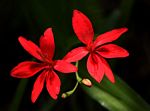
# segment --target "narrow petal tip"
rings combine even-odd
[[[115,83],[115,79],[110,81],[112,82],[111,83],[115,84],[113,83]]]
[[[18,39],[19,43],[20,42],[23,40],[24,40],[26,39],[22,36],[19,36]]]
[[[104,74],[107,76],[108,80],[113,84],[117,81],[115,81],[115,76],[114,75],[110,76],[111,75],[108,76],[108,73],[107,75],[105,74],[107,73],[109,72],[107,72]]]
[[[73,15],[77,13],[80,13],[80,11],[76,9],[73,10]]]
[[[31,98],[31,102],[34,103],[35,103],[35,100]]]
[[[126,57],[128,57],[130,55],[128,51],[126,51]]]
[[[50,27],[46,29],[44,33],[44,36],[46,34],[47,36],[47,33],[51,33],[52,29],[51,27]]]
[[[129,28],[123,27],[119,29],[119,31],[123,32],[123,33],[129,30],[127,29]],[[121,30],[122,30],[123,31],[121,31]]]

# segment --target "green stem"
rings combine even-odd
[[[77,82],[76,83],[76,84],[73,89],[69,91],[62,94],[62,98],[65,98],[73,94],[77,88],[78,84],[81,83],[82,83],[82,79],[79,75],[78,72],[75,72]],[[76,67],[78,67],[78,60],[76,63]]]
[[[77,81],[75,87],[71,90],[62,94],[62,98],[65,98],[73,94],[75,91],[79,83]]]
[[[77,81],[80,83],[81,83],[82,79],[79,75],[78,72],[75,72]],[[76,67],[78,67],[78,60],[76,63]]]
[[[13,98],[12,102],[10,106],[9,111],[18,111],[19,107],[20,104],[25,90],[25,88],[27,85],[28,80],[27,79],[23,79],[21,80],[20,81],[20,82],[18,86],[15,94]]]
[[[74,92],[76,89],[78,85],[78,82],[77,82],[74,88],[70,91],[66,92],[67,95],[71,95],[73,92],[74,94]]]

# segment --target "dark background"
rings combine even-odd
[[[141,96],[143,97],[146,102],[150,103],[150,89],[149,85],[150,81],[150,18],[150,0],[79,0],[81,1],[73,0],[61,0],[57,1],[49,0],[28,0],[24,1],[16,0],[1,0],[0,3],[0,89],[0,111],[7,111],[10,109],[13,99],[15,96],[18,85],[21,79],[17,79],[10,76],[10,72],[12,68],[22,61],[26,60],[30,60],[32,57],[22,48],[17,39],[21,35],[37,43],[39,38],[43,33],[46,28],[52,27],[54,34],[56,47],[55,58],[62,58],[73,45],[78,41],[73,31],[71,23],[72,12],[74,9],[78,9],[88,16],[91,21],[92,21],[95,32],[97,35],[110,30],[114,28],[123,27],[128,27],[128,32],[123,35],[120,39],[115,42],[129,51],[130,55],[128,58],[110,60],[113,64],[111,65],[114,72],[120,77],[132,88]],[[95,101],[88,97],[83,96],[84,92],[79,88],[73,96],[68,98],[64,100],[60,99],[56,102],[51,99],[45,89],[39,97],[39,100],[33,105],[30,100],[30,96],[32,89],[33,84],[37,76],[29,79],[22,97],[19,107],[18,111],[42,111],[43,106],[48,110],[50,109],[56,111],[72,110],[73,105],[76,100],[80,108],[75,110],[84,111],[86,108],[87,101],[94,103],[95,107],[95,111],[99,110],[103,111],[107,111]],[[75,83],[72,81],[68,81],[70,82]]]

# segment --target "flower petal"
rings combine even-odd
[[[43,71],[37,78],[34,84],[32,92],[31,99],[33,103],[35,102],[42,91],[44,85],[45,77],[47,72],[45,71]]]
[[[69,62],[75,62],[82,59],[82,58],[88,54],[88,50],[84,47],[79,47],[77,48],[76,48],[67,53],[66,56],[62,59]]]
[[[109,65],[106,60],[101,57],[99,58],[101,59],[104,70],[105,74],[109,80],[113,83],[115,83],[115,79],[111,69]]]
[[[67,73],[76,72],[77,71],[77,67],[76,67],[70,63],[69,63],[64,60],[57,60],[55,66],[54,64],[54,69],[63,73]]]
[[[105,33],[98,36],[96,40],[94,41],[93,48],[99,47],[98,46],[103,44],[106,43],[111,42],[117,39],[124,33],[129,29],[125,28],[118,28],[120,29],[115,29]]]
[[[94,54],[90,54],[87,61],[87,68],[90,75],[98,82],[100,82],[102,79],[104,75],[104,69],[101,61],[98,56],[99,55]]]
[[[84,14],[77,10],[74,10],[73,12],[72,23],[74,31],[76,34],[79,40],[85,44],[88,45],[92,42],[94,35],[94,33],[92,25],[90,21]]]
[[[116,58],[123,57],[127,57],[129,54],[126,50],[119,46],[114,44],[106,44],[108,45],[104,45],[98,48],[97,51],[100,55],[106,58]]]
[[[11,76],[19,78],[28,78],[34,75],[41,70],[45,68],[45,65],[40,63],[28,61],[23,61],[25,62],[22,62],[16,66],[16,67],[12,69],[11,74]]]
[[[46,87],[50,95],[53,99],[57,99],[57,95],[59,94],[60,90],[61,83],[59,78],[55,72],[54,71],[50,71],[52,72],[49,72],[49,74],[46,79]]]
[[[43,56],[50,60],[52,60],[54,54],[55,46],[54,39],[53,35],[52,28],[48,28],[44,33],[44,34],[40,39],[40,46],[42,53],[42,55],[45,55]]]
[[[20,36],[18,39],[23,48],[29,53],[36,58],[42,61],[42,59],[40,55],[38,54],[41,53],[41,51],[38,46],[31,41],[24,38],[25,37]]]

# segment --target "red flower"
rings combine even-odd
[[[52,30],[53,29],[49,28],[44,32],[44,34],[40,39],[40,48],[32,42],[25,39],[26,38],[20,37],[18,39],[21,44],[26,51],[36,58],[42,62],[40,63],[39,63],[31,61],[25,61],[19,64],[14,68],[12,69],[11,74],[13,77],[22,78],[28,78],[34,75],[38,72],[42,70],[43,70],[36,80],[33,87],[31,99],[33,103],[35,102],[42,90],[44,85],[44,82],[46,82],[46,87],[48,91],[48,92],[53,99],[57,99],[57,95],[58,95],[60,91],[60,87],[61,83],[59,78],[55,72],[54,73],[54,69],[63,73],[77,72],[77,68],[73,65],[63,60],[54,60],[52,59],[54,54],[55,47],[53,35]]]
[[[72,23],[74,31],[81,42],[85,44],[85,46],[78,47],[69,52],[63,59],[69,62],[74,62],[80,60],[89,53],[90,53],[87,61],[87,68],[90,75],[98,82],[100,82],[105,74],[112,83],[114,83],[115,82],[114,77],[109,65],[108,64],[104,58],[112,58],[125,57],[129,55],[129,53],[124,49],[114,44],[105,44],[111,42],[119,38],[120,35],[127,31],[127,28],[123,28],[115,29],[111,31],[105,33],[98,36],[94,42],[93,41],[94,33],[92,25],[90,21],[84,14],[77,10],[74,10],[73,14]]]

